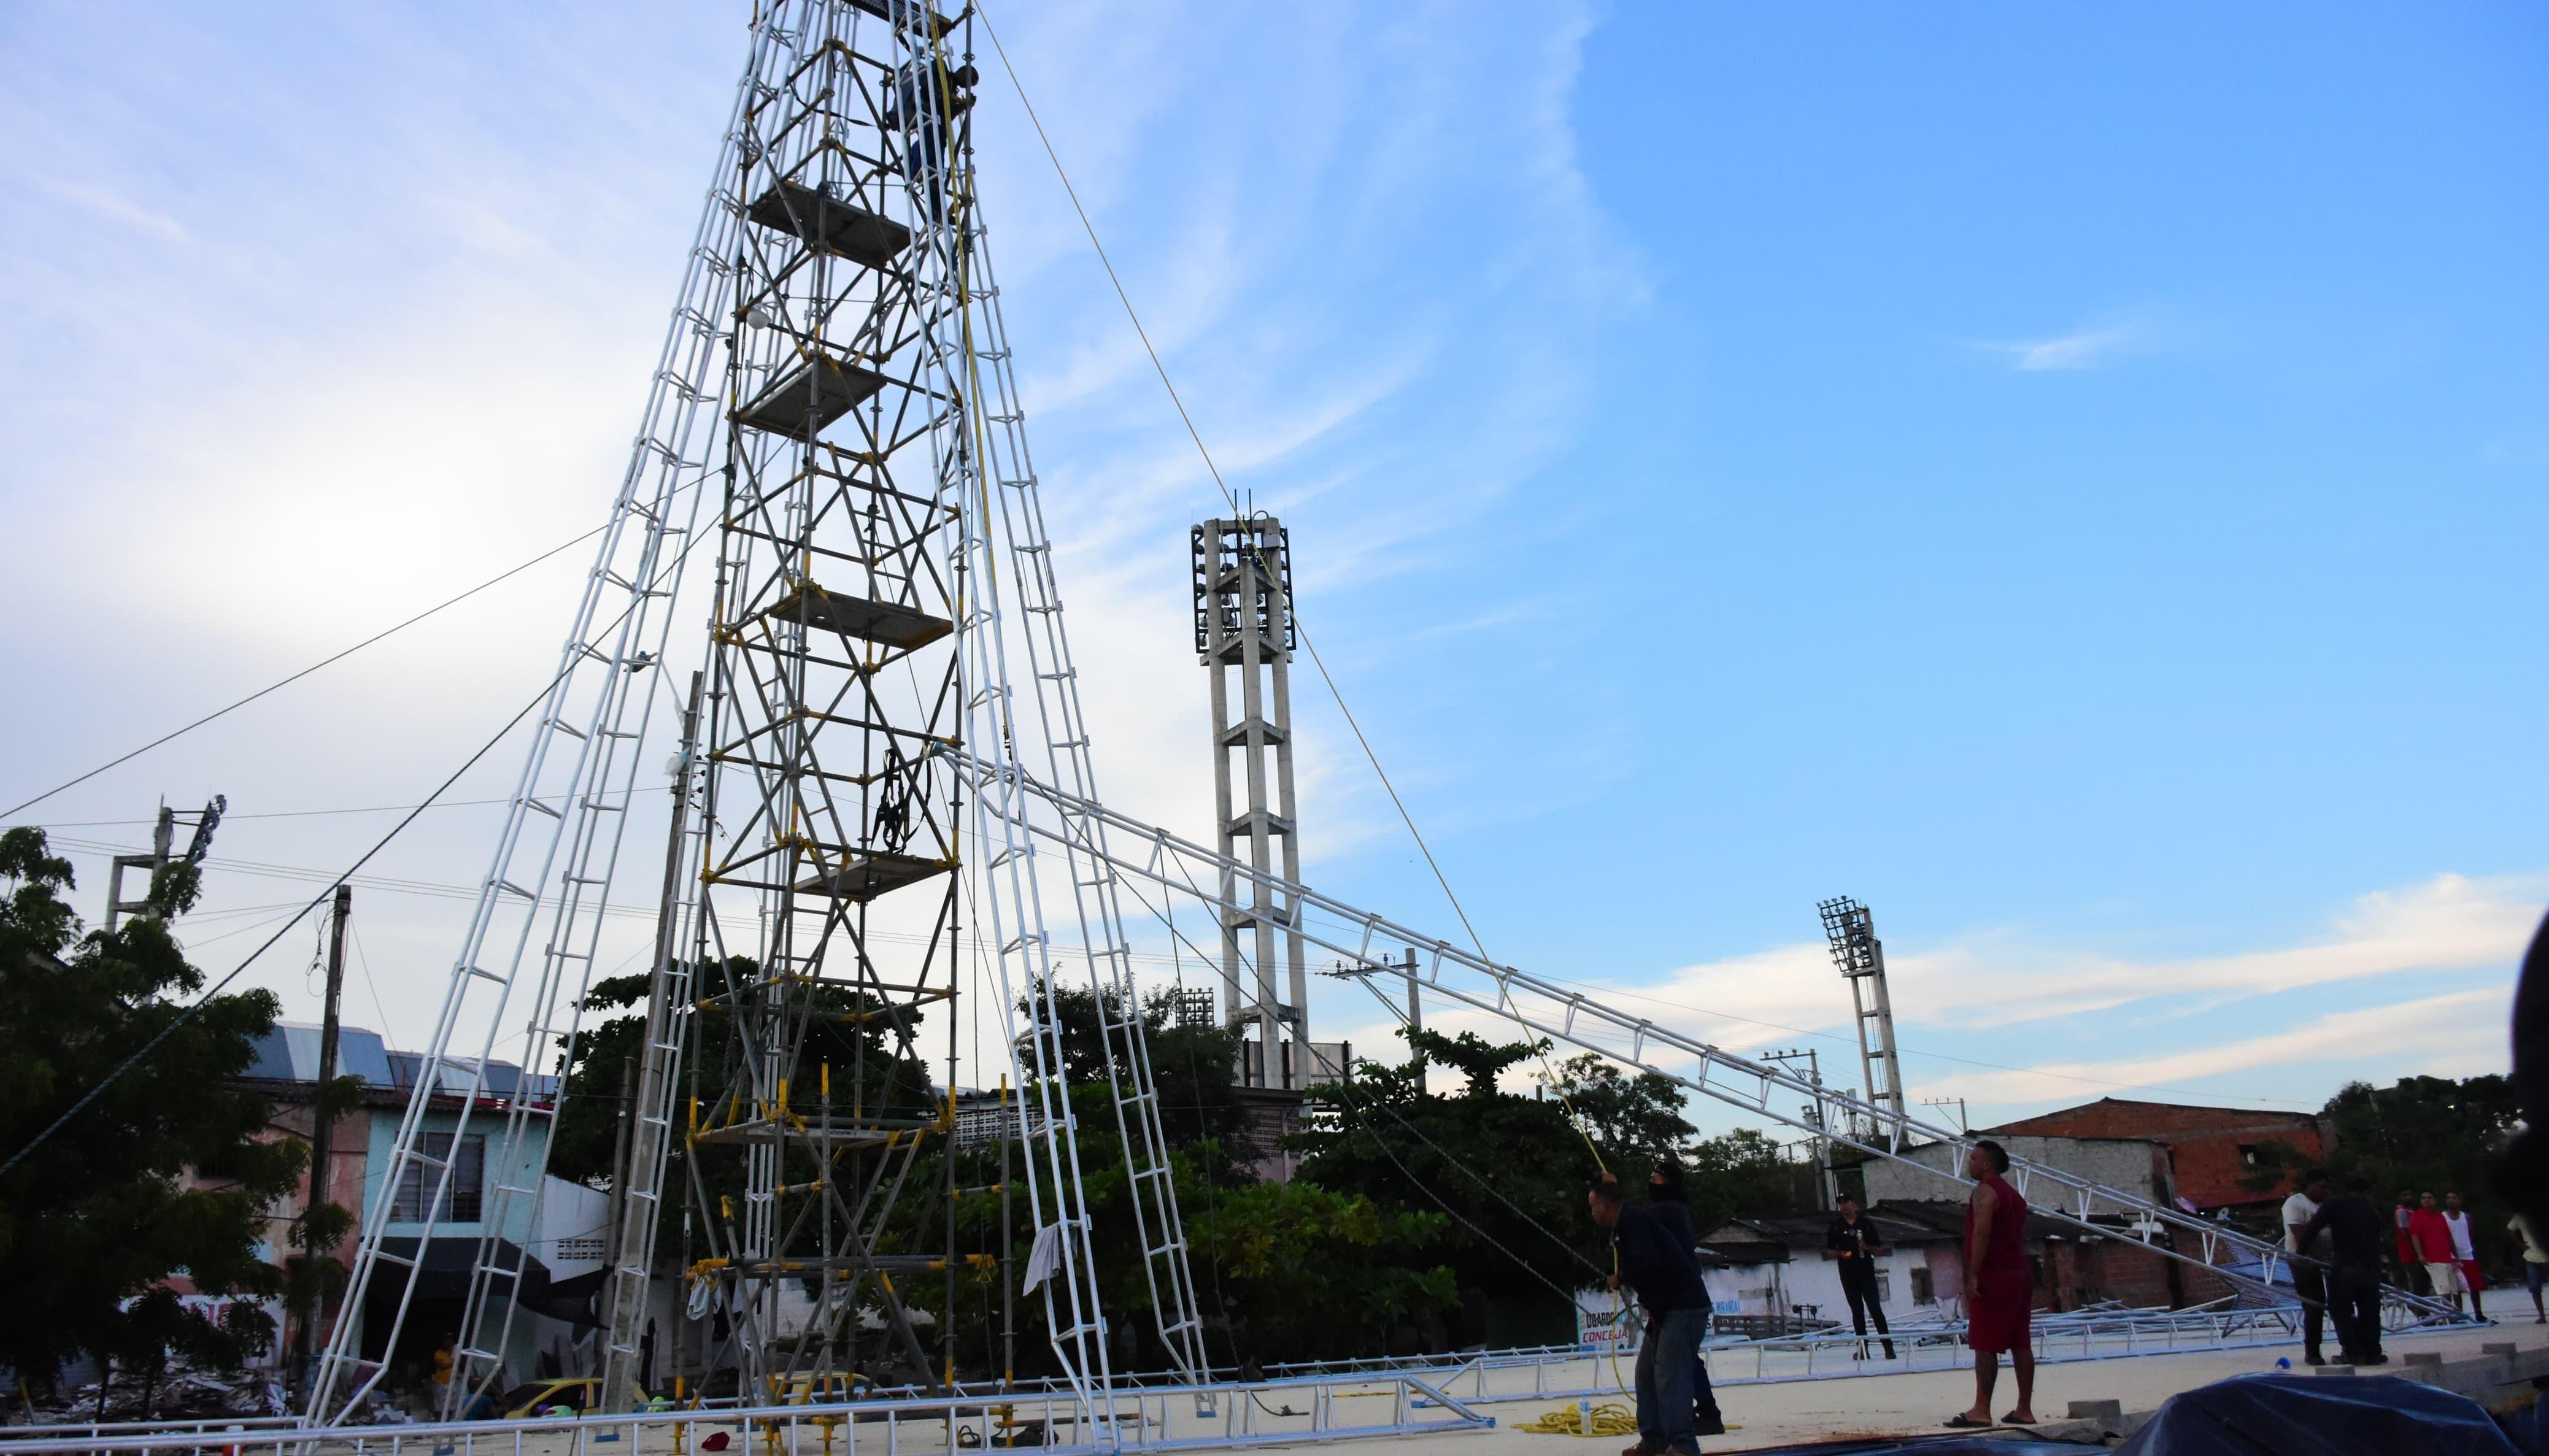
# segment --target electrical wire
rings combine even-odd
[[[1397,1170],[1446,1213],[1488,1246],[1503,1254],[1572,1307],[1576,1296],[1545,1275],[1527,1259],[1491,1235],[1457,1210],[1427,1183],[1417,1177],[1362,1116],[1348,1085],[1350,1077],[1336,1083],[1350,1111],[1363,1121],[1365,1130]]]
[[[291,811],[224,812],[223,823],[247,820],[279,819],[400,812],[421,806],[404,804]],[[88,821],[47,821],[46,828],[121,827],[155,824],[155,819],[131,818]],[[508,797],[469,800],[446,800],[430,806],[438,809],[505,804],[512,802]],[[596,801],[627,796],[629,791],[615,790],[593,795]]]
[[[1385,1103],[1372,1103],[1376,1107],[1441,1157],[1475,1182],[1514,1215],[1597,1274],[1610,1273],[1595,1261],[1586,1257],[1570,1243],[1547,1228],[1510,1200],[1491,1182],[1435,1142],[1417,1127]]]
[[[374,858],[411,825],[448,789],[470,771],[526,717],[543,702],[556,686],[575,671],[583,659],[580,655],[572,657],[501,727],[471,754],[452,774],[447,776],[422,801],[341,872],[318,895],[305,905],[279,930],[182,1012],[147,1042],[86,1092],[49,1125],[4,1162],[0,1162],[0,1178],[66,1125],[116,1081],[138,1064],[179,1029],[194,1019],[233,982],[313,911],[331,898],[336,887],[350,882],[352,875]],[[669,579],[686,561],[689,554],[705,536],[693,536],[648,585],[650,589]],[[614,628],[641,604],[647,596],[653,594],[651,591],[622,609],[606,630]],[[514,570],[518,572],[576,543],[571,541]],[[385,632],[336,656],[340,658],[389,633]],[[605,526],[575,539],[581,541],[609,527]],[[243,703],[274,689],[269,688],[240,701]],[[304,676],[328,664],[323,663],[296,676]],[[424,615],[430,615],[432,610],[441,610],[437,606],[410,621],[421,620]],[[493,585],[493,581],[471,591],[484,590],[484,586]]]
[[[334,888],[378,854],[425,810],[420,804],[361,856],[334,882],[301,908],[287,923],[140,1048],[123,1061],[0,1166],[1,1177],[59,1131],[120,1078],[146,1057],[179,1029],[195,1019],[222,992],[315,909],[331,898]],[[475,765],[544,700],[557,681],[562,680],[575,664],[570,662],[478,749],[425,801],[428,803]]]
[[[100,766],[75,776],[0,813],[0,820],[6,820],[31,807],[226,715],[496,586],[611,528],[608,521],[415,615]]]
[[[1527,1432],[1580,1436],[1632,1436],[1640,1434],[1634,1410],[1619,1403],[1573,1404],[1555,1407],[1534,1420],[1515,1424],[1510,1429]]]

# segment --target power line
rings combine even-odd
[[[1488,1233],[1457,1210],[1429,1185],[1415,1175],[1370,1126],[1368,1119],[1361,1119],[1374,1143],[1405,1178],[1452,1217],[1490,1247],[1503,1254],[1557,1294],[1571,1307],[1575,1298],[1574,1293],[1562,1287],[1543,1273],[1527,1259]],[[1342,1080],[1338,1085],[1350,1111],[1360,1117],[1360,1111]]]
[[[4,1162],[0,1162],[0,1176],[4,1176],[21,1161],[46,1141],[133,1067],[139,1063],[179,1029],[194,1019],[233,982],[315,909],[331,898],[336,887],[350,882],[354,874],[392,842],[445,791],[471,770],[544,700],[552,690],[572,673],[579,664],[580,657],[570,657],[566,663],[493,735],[480,746],[430,793],[340,873],[332,878],[324,890],[305,905],[285,924],[212,987],[199,997],[141,1047],[86,1092],[33,1139]],[[648,584],[650,588],[666,580],[685,563],[690,552],[702,538],[694,536]],[[574,544],[572,540],[559,548],[555,548],[521,567],[506,574],[510,576]],[[626,618],[645,599],[642,595],[639,599],[623,609],[611,625],[615,626]],[[608,526],[586,533],[575,540],[580,541],[598,533]],[[295,676],[304,676],[328,664],[324,662]],[[366,642],[337,655],[337,659],[361,648]],[[269,688],[240,701],[245,702],[274,689]],[[441,608],[435,607],[416,618],[410,618],[411,622]],[[368,641],[376,641],[389,634],[385,632]],[[491,582],[471,591],[479,591],[495,583]],[[102,769],[82,777],[91,776]],[[188,730],[180,728],[179,734]],[[462,599],[456,596],[453,601]]]
[[[447,599],[272,683],[1,812],[0,820],[5,820],[63,791],[228,714],[510,579],[609,529],[608,522],[575,537]]]
[[[443,801],[427,806],[408,804],[286,811],[246,812],[226,812],[223,817],[225,823],[255,819],[283,819],[401,812],[422,807],[443,809],[511,803],[509,798]],[[87,821],[48,821],[42,827],[56,828],[118,827],[155,824],[155,819],[137,818]],[[622,792],[615,791],[594,796],[600,798],[625,796]]]
[[[335,885],[347,882],[351,875],[378,854],[422,813],[425,805],[418,806],[387,833],[242,961],[84,1094],[21,1149],[0,1164],[1,1177],[59,1131],[121,1077],[147,1056],[179,1029],[193,1020],[223,991],[315,909],[331,898]],[[553,686],[576,665],[571,661],[439,785],[426,804],[474,766],[544,700]]]

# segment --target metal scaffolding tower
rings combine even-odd
[[[1877,1125],[1861,1136],[1901,1139],[1907,1114],[1881,943],[1874,936],[1870,909],[1845,896],[1820,902],[1819,907],[1836,966],[1851,987],[1864,1075],[1865,1104],[1878,1112]]]
[[[1836,958],[1859,1000],[1871,1099],[1862,1103],[1325,896],[1299,882],[1287,694],[1293,634],[1286,537],[1272,517],[1211,521],[1194,533],[1197,648],[1214,679],[1218,852],[1108,810],[1100,797],[977,193],[971,134],[973,11],[949,20],[919,0],[765,0],[754,8],[748,59],[630,462],[531,732],[527,757],[374,1195],[309,1411],[322,1424],[352,1416],[418,1320],[420,1288],[466,1268],[445,1415],[522,1370],[517,1320],[544,1273],[530,1262],[549,1144],[564,1102],[601,932],[701,502],[717,497],[713,602],[678,761],[643,1047],[610,1250],[605,1386],[624,1403],[676,1161],[685,1215],[685,1300],[723,1325],[712,1352],[745,1403],[845,1390],[863,1352],[952,1382],[952,1317],[928,1349],[914,1312],[970,1276],[1027,1292],[1006,1252],[958,1260],[957,1005],[976,964],[1019,1099],[999,1101],[1002,1206],[1013,1142],[1031,1224],[1043,1338],[1077,1407],[1078,1440],[1103,1451],[1142,1439],[1143,1405],[1119,1413],[1083,1175],[1083,1120],[1103,1106],[1123,1164],[1121,1236],[1138,1249],[1161,1351],[1185,1380],[1210,1379],[1119,897],[1139,884],[1203,903],[1222,925],[1225,1015],[1256,1027],[1256,1083],[1297,1087],[1309,1080],[1305,952],[1313,944],[1364,968],[1384,944],[1425,951],[1396,969],[1440,1007],[1498,1018],[1876,1156],[1900,1158],[1910,1138],[1966,1138],[1905,1116],[1879,948],[1863,906],[1826,903]],[[2271,1278],[2280,1247],[2057,1169],[2016,1161],[2013,1174],[2046,1216],[2107,1237],[2094,1209],[2135,1210],[2189,1263],[2241,1255]],[[1093,998],[1097,1036],[1065,1075],[1064,975]],[[464,1166],[492,1174],[467,1230],[443,1237]],[[2403,1316],[2450,1318],[2447,1308],[2402,1293],[2389,1298]],[[872,1318],[885,1350],[857,1348]],[[1249,798],[1234,807],[1233,753]]]
[[[1301,877],[1287,678],[1296,641],[1287,533],[1277,518],[1260,513],[1245,520],[1215,519],[1192,528],[1194,650],[1210,674],[1218,845],[1224,859],[1247,861],[1263,875],[1273,873],[1280,842],[1280,879],[1289,884]],[[1308,1048],[1306,953],[1295,921],[1298,900],[1259,877],[1245,909],[1220,914],[1225,1022],[1256,1034],[1243,1045],[1242,1082],[1255,1087],[1307,1087],[1313,1069]],[[1221,879],[1223,898],[1236,900],[1235,881],[1226,870]],[[1234,799],[1237,785],[1244,785],[1245,808]]]
[[[1078,970],[1099,1007],[1099,1061],[1159,1340],[1173,1368],[1202,1379],[1201,1330],[1103,824],[1066,813],[1059,853],[1028,834],[1025,752],[1041,739],[1044,777],[1094,798],[1086,731],[974,184],[972,26],[911,0],[788,0],[756,9],[748,62],[637,448],[364,1235],[348,1299],[395,1287],[394,1344],[433,1242],[388,1245],[388,1191],[422,1179],[439,1211],[471,1117],[502,1120],[444,1413],[513,1374],[516,1316],[536,1276],[523,1253],[565,1086],[529,1074],[570,1061],[673,598],[700,500],[717,495],[717,556],[704,678],[687,719],[618,1228],[610,1231],[605,1389],[630,1399],[644,1287],[661,1254],[659,1208],[677,1196],[707,1253],[683,1270],[688,1302],[720,1329],[708,1364],[733,1370],[747,1403],[846,1381],[855,1363],[901,1363],[925,1383],[953,1381],[956,1279],[1020,1277],[1003,1255],[957,1256],[954,1076],[959,1003],[969,970],[988,982],[1010,1060],[1045,1336],[1089,1433],[1106,1439],[1116,1418],[1076,1118],[1063,1088],[1063,973]],[[379,1374],[351,1344],[351,1320],[331,1344],[312,1413],[341,1420]],[[486,1075],[502,1027],[522,1027],[522,1078],[507,1088]],[[1068,877],[1077,934],[1052,934],[1044,898]],[[1034,694],[1020,713],[1009,659],[1022,647]],[[871,1318],[887,1348],[858,1349]]]

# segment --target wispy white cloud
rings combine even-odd
[[[2053,1060],[2003,1070],[1964,1070],[1950,1061],[1925,1063],[1923,1091],[2004,1106],[2093,1095],[2116,1088],[2181,1088],[2185,1083],[2270,1067],[2321,1062],[2413,1059],[2418,1070],[2461,1075],[2502,1066],[2509,979],[2549,892],[2549,876],[2446,876],[2362,896],[2332,918],[2327,932],[2295,945],[2207,956],[2135,958],[2025,944],[1995,931],[1935,948],[1898,943],[1889,949],[1890,989],[1907,1051],[1917,1055],[1927,1034],[2030,1024],[2030,1036],[2049,1045],[2071,1031],[2112,1028],[2120,1012],[2165,1014],[2191,997],[2224,1001],[2415,973],[2502,968],[2507,986],[2436,992],[2424,985],[2386,1005],[2337,1012],[2251,1038],[2188,1046],[2185,1033],[2170,1038],[2170,1051],[2094,1060]],[[1850,1003],[1821,944],[1796,944],[1680,968],[1655,983],[1586,986],[1596,997],[1736,1052],[1795,1044],[1800,1035],[1849,1039]],[[1445,1028],[1510,1037],[1511,1026],[1485,1013],[1453,1012],[1439,1018]],[[1388,1045],[1389,1025],[1375,1019],[1354,1033],[1360,1044]]]
[[[2193,996],[2204,1004],[2407,972],[2513,966],[2537,922],[2549,877],[2439,875],[2415,885],[2362,895],[2332,921],[2327,933],[2297,945],[2208,956],[2134,958],[2037,944],[2005,932],[1981,932],[1935,948],[1897,944],[1889,949],[1889,973],[1898,1019],[1956,1029],[1990,1029],[2145,1007],[2162,1012]],[[1837,998],[1824,947],[1809,942],[1681,968],[1638,993],[1715,1017],[1729,1045],[1756,1045],[1789,1035],[1782,1028],[1822,1028],[1846,1022],[1846,1004]]]
[[[2146,322],[2130,321],[2112,325],[2082,329],[2066,334],[2041,339],[1984,343],[1981,347],[2010,357],[2020,372],[2083,370],[2110,363],[2118,357],[2146,350],[2153,342],[2153,330]]]
[[[33,174],[21,173],[22,178],[39,191],[83,210],[168,241],[189,243],[193,237],[181,224],[164,214],[146,209],[103,188]]]
[[[2050,1062],[2021,1070],[1952,1072],[1934,1078],[1936,1094],[2003,1105],[2081,1096],[2085,1084],[2143,1086],[2175,1084],[2233,1073],[2321,1062],[2363,1063],[2412,1056],[2429,1075],[2468,1075],[2504,1066],[2506,989],[2488,988],[2429,996],[2392,1004],[2333,1013],[2282,1032],[2160,1054],[2086,1061]]]

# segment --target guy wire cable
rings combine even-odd
[[[608,521],[336,653],[83,774],[77,775],[0,813],[1,821],[213,721],[510,579],[610,528]]]
[[[1072,205],[1133,327],[1210,476],[1235,514],[1242,510],[1237,495],[1222,476],[1139,317],[1080,199],[983,6],[973,6]],[[1295,614],[1292,625],[1318,673],[1481,958],[1492,961],[1474,926],[1399,793],[1348,704],[1309,632]],[[1548,1084],[1558,1091],[1572,1123],[1606,1175],[1610,1168],[1555,1076],[1544,1046],[1536,1047]],[[1510,992],[1498,978],[1499,999],[1510,1000]],[[1520,1021],[1519,1015],[1508,1010],[1508,1017]]]
[[[1444,1212],[1463,1225],[1489,1246],[1523,1267],[1525,1271],[1558,1294],[1572,1307],[1574,1300],[1574,1294],[1561,1288],[1543,1274],[1525,1258],[1507,1245],[1498,1240],[1457,1211],[1427,1184],[1410,1170],[1379,1135],[1377,1131],[1370,1128],[1369,1119],[1363,1116],[1360,1106],[1355,1103],[1350,1086],[1352,1072],[1348,1067],[1346,1077],[1337,1084],[1346,1101],[1350,1111],[1363,1121],[1373,1141],[1397,1168],[1399,1172],[1442,1208]],[[1147,898],[1134,889],[1134,894],[1153,915],[1168,925],[1173,936],[1181,941],[1202,959],[1203,953],[1157,910],[1152,907]],[[1568,1249],[1570,1254],[1599,1272],[1599,1266],[1577,1252],[1527,1215],[1521,1215],[1534,1228]],[[1439,1146],[1434,1149],[1483,1185],[1485,1180],[1447,1153],[1443,1153]],[[1505,1202],[1508,1208],[1514,1207],[1498,1193],[1499,1201]],[[1429,1147],[1435,1145],[1427,1138]],[[1517,1214],[1521,1214],[1520,1209],[1514,1209]]]
[[[265,953],[393,841],[540,704],[552,689],[581,664],[579,659],[570,659],[535,694],[431,792],[275,933],[140,1048],[86,1092],[33,1139],[0,1164],[1,1177],[49,1138],[117,1080],[196,1016]],[[693,537],[655,579],[659,584],[685,561],[704,533]],[[642,597],[622,609],[610,625],[614,628],[646,598]]]

